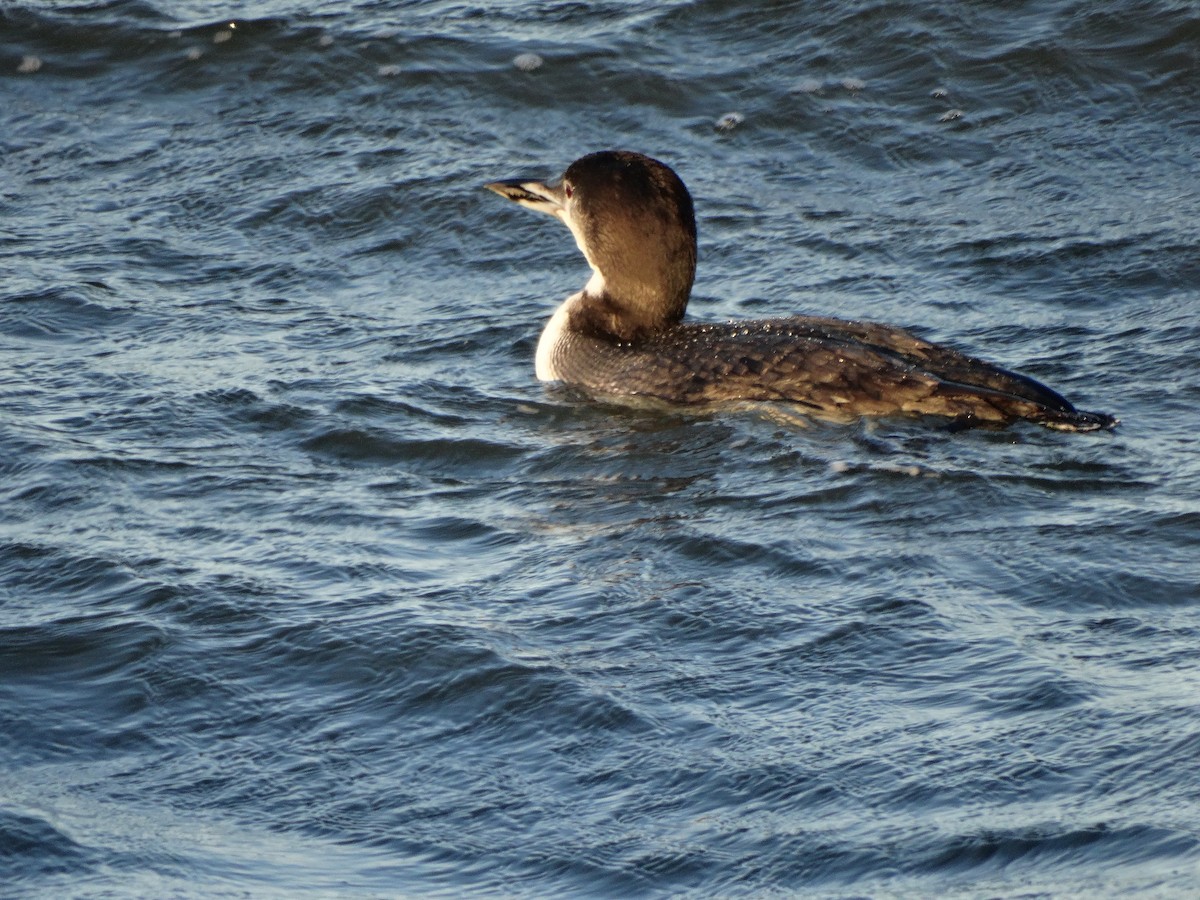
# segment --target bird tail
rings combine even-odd
[[[935,395],[944,402],[959,405],[958,417],[961,425],[994,424],[1008,425],[1021,419],[1056,430],[1075,432],[1091,432],[1115,428],[1120,420],[1109,414],[1076,409],[1068,400],[1030,379],[1024,379],[1031,385],[1018,384],[1024,390],[1022,395],[986,386],[948,383],[940,384]]]
[[[1067,410],[1051,409],[1042,409],[1042,415],[1033,418],[1033,420],[1047,427],[1059,430],[1077,432],[1088,432],[1113,429],[1121,422],[1117,417],[1104,413],[1072,409]]]

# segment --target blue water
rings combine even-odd
[[[207,2],[18,2],[0,8],[0,894],[5,897],[610,896],[1032,897],[1191,896],[1200,891],[1200,452],[1200,16],[1192,2],[916,4],[290,2],[238,4],[236,21]],[[568,232],[481,189],[498,178],[553,175],[580,154],[608,146],[643,150],[675,166],[697,199],[701,264],[690,315],[702,319],[814,313],[893,322],[1044,380],[1082,406],[1120,416],[1117,432],[1075,436],[1026,426],[952,433],[930,421],[804,422],[785,409],[668,412],[603,405],[539,385],[531,359],[542,322],[589,274]]]

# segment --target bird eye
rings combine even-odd
[[[573,195],[573,187],[569,184],[564,184],[564,192],[567,199],[571,199]]]

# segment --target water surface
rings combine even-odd
[[[678,3],[246,3],[233,21],[206,2],[23,2],[0,10],[0,872],[5,896],[775,895],[852,896],[1185,896],[1200,888],[1200,476],[1195,438],[1200,392],[1200,266],[1197,262],[1200,19],[1191,3],[981,5]],[[1122,417],[1118,432],[1073,436],[1030,427],[953,433],[931,422],[799,423],[777,411],[642,411],[589,402],[536,383],[531,359],[541,323],[588,273],[567,232],[482,190],[497,178],[553,175],[578,155],[607,146],[646,151],[676,167],[697,198],[701,260],[692,314],[701,320],[811,312],[894,322],[1045,380],[1077,402]]]

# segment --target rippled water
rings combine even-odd
[[[25,2],[0,9],[0,892],[6,896],[451,895],[1187,896],[1200,889],[1200,472],[1195,437],[1200,389],[1200,16],[1189,2],[973,4],[789,3],[250,3],[230,22],[208,2]],[[809,312],[896,322],[1045,380],[1082,405],[1122,417],[1115,434],[1065,435],[1031,427],[954,434],[926,421],[804,425],[780,410],[675,413],[602,406],[537,384],[531,358],[541,322],[588,274],[568,233],[481,190],[496,178],[553,174],[581,153],[614,145],[650,152],[678,169],[697,199],[702,257],[692,316],[710,319]]]

